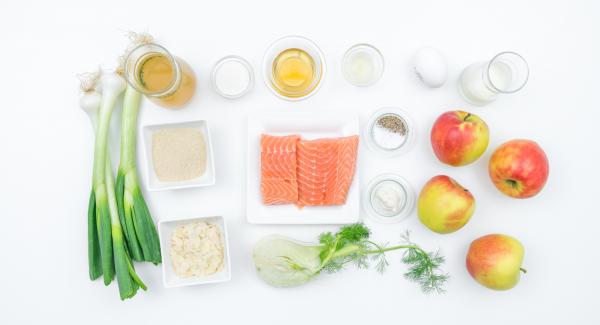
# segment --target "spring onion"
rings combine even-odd
[[[102,276],[105,285],[110,284],[116,273],[121,299],[133,297],[139,288],[147,289],[136,273],[127,249],[120,221],[114,187],[113,173],[108,152],[108,134],[113,107],[117,99],[125,88],[125,81],[115,73],[103,73],[100,77],[102,92],[101,98],[98,102],[99,95],[93,89],[94,82],[88,81],[82,88],[88,89],[80,101],[82,108],[89,114],[93,124],[96,128],[96,136],[94,158],[93,185],[88,208],[88,237],[89,273],[92,280]],[[94,114],[94,107],[100,111]]]
[[[98,126],[96,132],[96,136],[94,154],[93,179],[93,193],[95,200],[95,207],[94,211],[97,225],[101,262],[104,284],[108,286],[114,277],[115,269],[112,242],[110,213],[108,203],[108,190],[106,182],[106,164],[108,153],[107,146],[111,115],[117,98],[124,90],[124,82],[120,76],[110,73],[103,73],[100,78],[100,82],[102,91],[102,96],[99,114]]]
[[[94,189],[92,189],[89,200],[88,209],[88,262],[89,276],[92,281],[103,275],[101,260],[96,214],[95,197]],[[81,108],[87,113],[91,121],[94,133],[96,132],[98,123],[98,114],[101,101],[101,95],[95,88],[101,73],[87,73],[79,75],[81,83],[81,90],[83,94],[80,99],[79,103]]]
[[[122,117],[122,127],[121,142],[120,163],[117,174],[116,191],[119,214],[132,258],[136,261],[147,261],[157,264],[161,262],[160,244],[155,226],[139,185],[136,162],[136,149],[137,121],[141,96],[131,85],[127,85],[125,92]]]
[[[160,243],[156,228],[142,193],[139,183],[136,158],[137,123],[141,98],[141,94],[127,83],[124,98],[121,127],[121,141],[120,162],[117,173],[116,192],[119,215],[131,256],[136,261],[147,261],[156,264],[161,263]],[[130,43],[118,60],[119,64],[117,70],[124,74],[126,58],[133,49],[140,45],[154,42],[152,36],[146,33],[127,32]]]

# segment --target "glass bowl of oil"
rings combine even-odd
[[[325,62],[323,54],[319,47],[315,43],[308,39],[300,36],[287,36],[276,41],[267,49],[263,62],[263,67],[264,79],[267,86],[275,95],[283,99],[293,101],[301,100],[309,97],[318,91],[321,85],[325,75]]]

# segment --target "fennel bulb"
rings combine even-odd
[[[254,260],[258,274],[263,280],[272,285],[279,287],[294,286],[302,284],[308,281],[319,272],[321,263],[319,256],[321,249],[319,246],[310,246],[286,237],[275,235],[264,237],[254,246]]]
[[[269,284],[278,287],[285,287],[301,285],[323,272],[333,273],[341,270],[350,262],[361,268],[368,268],[370,260],[376,261],[376,269],[382,273],[388,265],[385,252],[403,249],[404,253],[401,261],[408,266],[408,270],[404,274],[405,278],[418,284],[424,293],[436,292],[440,293],[444,292],[444,285],[450,277],[439,269],[444,261],[444,257],[436,253],[427,252],[409,240],[407,232],[402,237],[405,241],[400,245],[386,247],[375,243],[369,240],[370,230],[361,223],[342,227],[337,233],[325,232],[320,235],[318,244],[306,244],[281,236],[272,235],[265,237],[256,243],[253,252],[254,263],[259,277]]]

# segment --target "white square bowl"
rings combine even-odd
[[[231,279],[231,267],[227,229],[225,221],[222,216],[215,216],[211,217],[182,218],[171,220],[162,220],[158,222],[159,237],[161,246],[162,262],[163,283],[166,288],[170,288],[203,284],[226,282]],[[203,221],[218,225],[220,228],[222,236],[224,251],[223,269],[215,274],[203,277],[199,277],[181,278],[176,275],[171,262],[170,250],[172,234],[176,227],[182,224],[188,223],[193,221]]]
[[[255,114],[247,118],[247,155],[246,210],[247,222],[254,224],[349,224],[357,222],[360,217],[359,169],[357,164],[351,186],[347,195],[346,204],[335,206],[307,206],[300,209],[293,204],[281,205],[263,205],[260,189],[261,174],[260,167],[260,134],[281,135],[297,134],[308,140],[321,138],[360,135],[358,116],[350,112],[329,112],[295,112]],[[363,151],[359,149],[357,160]]]
[[[194,121],[149,125],[143,126],[143,146],[146,159],[147,187],[148,191],[155,191],[177,189],[215,185],[215,170],[212,143],[210,136],[210,132],[207,121],[203,120],[196,120]],[[206,142],[207,158],[207,163],[205,173],[199,177],[189,180],[177,182],[166,182],[160,181],[154,170],[152,152],[152,136],[155,131],[167,128],[191,128],[200,130],[202,133]]]

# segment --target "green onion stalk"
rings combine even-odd
[[[114,189],[115,188],[108,150],[108,136],[112,111],[119,96],[125,89],[125,80],[115,73],[103,73],[100,78],[102,93],[97,116],[90,114],[90,105],[93,101],[81,99],[82,107],[89,113],[94,125],[94,116],[99,119],[97,124],[94,156],[93,181],[88,210],[88,237],[89,273],[92,280],[102,276],[106,286],[111,283],[116,274],[121,300],[133,297],[139,288],[147,289],[136,273],[129,255],[120,221]]]
[[[137,123],[140,104],[141,94],[128,84],[125,91],[123,106],[120,163],[117,174],[116,188],[115,189],[119,215],[131,256],[136,261],[147,261],[156,264],[161,263],[160,244],[156,228],[142,193],[139,183],[136,161],[136,151]]]
[[[108,202],[108,191],[106,181],[106,164],[108,156],[107,144],[110,125],[111,114],[117,98],[122,91],[116,76],[107,75],[103,74],[100,78],[102,92],[102,96],[100,105],[99,118],[96,134],[94,154],[93,177],[93,186],[92,195],[94,200],[90,199],[90,207],[87,212],[91,211],[94,216],[88,216],[88,220],[94,218],[96,221],[96,226],[98,237],[101,268],[103,276],[104,284],[107,285],[111,283],[115,274],[115,269],[112,242],[112,231],[110,214]]]
[[[103,275],[102,265],[98,232],[96,213],[96,201],[94,189],[93,187],[90,195],[88,209],[88,252],[89,276],[93,281]],[[79,75],[81,83],[81,89],[83,93],[80,99],[80,106],[88,115],[92,124],[94,133],[96,132],[98,123],[98,114],[102,96],[95,88],[101,73],[95,72],[93,73],[86,73]]]
[[[142,281],[136,273],[124,241],[125,237],[120,221],[117,203],[114,190],[114,182],[112,169],[112,165],[107,155],[106,168],[106,182],[109,207],[109,212],[111,220],[113,247],[117,280],[121,300],[133,297],[140,287],[144,290],[148,289]]]

